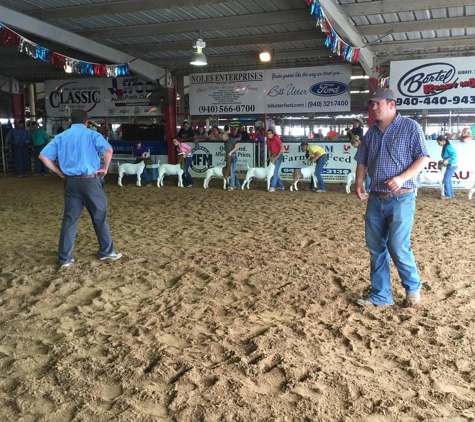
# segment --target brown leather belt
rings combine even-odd
[[[371,191],[371,193],[373,193],[381,199],[385,199],[393,197],[396,197],[410,192],[414,192],[412,188],[405,188],[392,192],[379,192]]]
[[[94,178],[99,177],[95,174],[86,174],[86,175],[70,176],[67,177],[82,179],[83,178]]]

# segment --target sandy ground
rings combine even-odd
[[[109,201],[109,219],[117,251],[124,253],[122,260],[107,263],[96,259],[97,243],[87,212],[81,216],[75,250],[76,263],[67,269],[57,267],[56,252],[63,206],[62,181],[56,177],[0,178],[0,421],[88,421],[179,421],[305,422],[316,421],[475,421],[475,202],[468,201],[465,191],[457,191],[455,201],[439,201],[437,190],[420,190],[412,242],[424,284],[422,305],[414,308],[402,308],[404,292],[393,268],[394,307],[361,309],[353,301],[369,291],[369,256],[364,244],[363,203],[345,193],[343,185],[331,185],[325,195],[305,191],[304,182],[298,192],[265,192],[263,182],[251,183],[251,191],[224,191],[220,180],[213,180],[205,191],[200,180],[192,189],[177,189],[175,180],[166,177],[165,188],[118,188],[116,175],[108,175],[105,188]]]

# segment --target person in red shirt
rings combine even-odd
[[[279,176],[279,172],[283,159],[284,146],[281,140],[278,135],[274,133],[273,129],[267,129],[267,146],[269,151],[270,157],[270,161],[275,164],[275,168],[269,191],[270,192],[275,192],[275,190],[285,190],[284,186]]]

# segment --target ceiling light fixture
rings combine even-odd
[[[264,51],[259,54],[259,58],[261,62],[267,62],[271,61],[271,56],[269,52],[268,51]]]
[[[206,43],[200,38],[198,38],[198,40],[193,44],[193,48],[196,49],[191,58],[190,64],[196,66],[203,66],[207,65],[207,59],[202,50],[206,47]]]

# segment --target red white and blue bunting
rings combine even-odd
[[[16,33],[4,25],[0,23],[0,40],[5,44],[16,48],[21,52],[35,59],[38,59],[44,62],[49,63],[58,68],[63,68],[68,73],[74,73],[91,76],[109,77],[126,76],[130,73],[128,64],[113,65],[109,65],[87,62],[68,57],[52,51],[38,45]]]
[[[327,37],[325,41],[325,45],[332,50],[332,51],[343,59],[349,62],[355,63],[359,62],[360,49],[346,44],[338,35],[332,27],[327,18],[326,18],[319,0],[308,0],[308,4],[310,7],[310,14],[315,16],[317,20],[317,26],[320,26],[322,31],[326,33]]]

